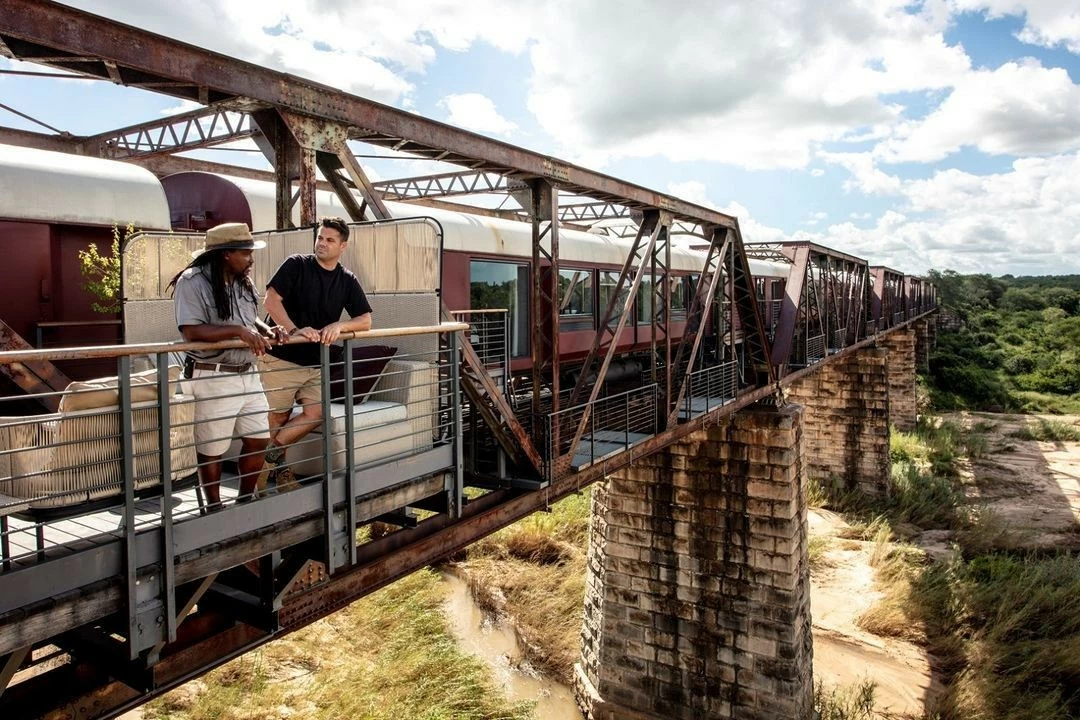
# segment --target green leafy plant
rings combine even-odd
[[[121,244],[136,231],[132,224],[127,224],[122,237],[118,225],[113,226],[111,247],[108,255],[101,254],[96,243],[92,243],[87,249],[78,252],[81,273],[85,279],[84,288],[97,299],[92,304],[93,311],[105,314],[114,314],[122,310],[121,273]]]

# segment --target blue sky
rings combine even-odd
[[[602,0],[550,0],[527,4],[498,0],[468,3],[420,0],[389,10],[382,3],[346,0],[266,0],[220,5],[209,0],[80,0],[72,5],[202,46],[295,73],[737,214],[747,242],[807,238],[910,272],[949,268],[965,272],[1080,273],[1080,91],[1080,0],[865,0],[859,3],[726,2],[625,2],[617,14]],[[169,98],[98,82],[31,79],[2,75],[0,101],[64,131],[84,135],[193,107]],[[446,170],[423,161],[366,161],[374,176],[383,178]],[[213,151],[200,155],[224,162],[261,163],[252,153]],[[0,124],[41,129],[1,110]],[[0,68],[30,68],[0,59]]]

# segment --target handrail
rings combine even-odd
[[[0,364],[41,360],[63,360],[116,357],[189,351],[243,348],[247,347],[241,340],[229,340],[211,343],[177,341],[166,343],[150,343],[127,345],[93,346],[74,348],[63,348],[24,350],[0,352]],[[442,323],[438,325],[395,328],[382,328],[364,331],[344,332],[338,337],[342,340],[349,339],[358,340],[465,331],[470,327],[465,323]],[[311,342],[301,337],[293,337],[280,344],[298,344]]]
[[[450,310],[449,313],[455,316],[467,314],[473,315],[476,314],[484,314],[505,313],[509,311],[504,308],[495,308],[493,309],[474,309],[454,310]]]

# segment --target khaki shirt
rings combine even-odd
[[[188,268],[178,280],[175,287],[174,302],[176,321],[178,328],[188,325],[210,324],[217,325],[237,325],[252,328],[258,315],[258,300],[244,283],[234,281],[227,288],[232,310],[232,318],[225,320],[218,315],[208,271],[203,268]],[[254,363],[256,357],[247,347],[213,351],[190,352],[187,354],[208,362],[234,364]]]

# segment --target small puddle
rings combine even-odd
[[[476,603],[466,583],[455,575],[445,572],[441,574],[449,591],[446,603],[446,612],[452,631],[463,650],[479,657],[490,667],[495,678],[511,700],[536,701],[535,717],[539,720],[583,720],[577,706],[571,688],[540,674],[526,661],[512,629],[504,626],[486,615]]]

